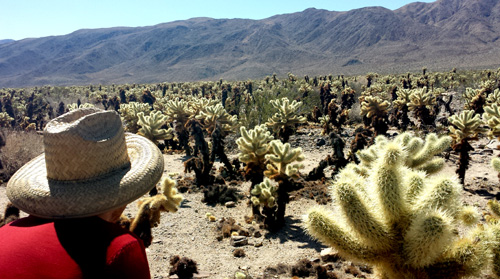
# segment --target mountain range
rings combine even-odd
[[[125,27],[79,30],[67,35],[25,39],[17,41],[3,41],[0,45],[0,87],[20,87],[51,84],[56,85],[147,83],[174,81],[216,80],[220,78],[228,80],[241,80],[261,78],[274,73],[285,75],[289,72],[299,75],[354,74],[364,74],[368,72],[393,73],[416,71],[426,66],[429,70],[450,70],[455,67],[466,69],[499,68],[500,62],[500,0],[438,0],[430,3],[415,2],[394,10],[378,7],[369,7],[342,12],[330,11],[311,8],[297,13],[278,15],[263,20],[196,18],[144,27]]]

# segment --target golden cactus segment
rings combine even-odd
[[[271,208],[276,205],[277,193],[277,188],[270,182],[272,181],[265,177],[262,183],[255,185],[254,189],[252,189],[251,193],[252,195],[251,200],[253,204],[257,206],[259,205]]]
[[[486,123],[490,129],[487,135],[491,138],[496,138],[500,137],[500,108],[499,104],[494,103],[490,105],[485,107],[484,108],[485,112],[483,114],[483,119]]]
[[[159,111],[154,111],[156,112],[151,112],[149,116],[145,116],[143,112],[138,113],[138,120],[137,124],[141,127],[137,133],[147,138],[156,143],[160,140],[169,140],[173,138],[173,128],[166,129],[160,128],[167,122],[167,117]]]
[[[294,99],[291,104],[287,97],[270,101],[271,105],[279,111],[266,121],[266,125],[274,131],[278,131],[283,128],[287,126],[294,126],[294,125],[306,122],[306,117],[300,116],[298,115],[299,109],[302,105],[302,102],[298,102]]]
[[[428,88],[426,87],[423,88],[420,88],[411,90],[410,97],[409,95],[410,102],[408,106],[410,110],[414,110],[422,107],[426,107],[428,109],[432,109],[432,108],[436,103],[436,99],[434,95],[426,89]]]
[[[268,154],[270,147],[269,142],[275,138],[271,134],[271,132],[267,130],[266,126],[263,124],[248,130],[244,127],[240,128],[241,137],[236,140],[236,142],[240,151],[238,157],[241,162],[247,163],[252,162],[256,164],[263,164],[265,160],[265,155]]]
[[[204,111],[200,111],[196,118],[197,119],[203,120],[203,124],[204,128],[211,132],[215,129],[215,126],[217,122],[221,125],[222,129],[227,132],[232,130],[232,129],[237,123],[237,115],[230,115],[224,108],[220,103],[215,105],[206,107]]]
[[[300,162],[304,160],[304,156],[300,147],[298,148],[292,149],[289,143],[284,144],[279,140],[274,140],[270,142],[272,153],[264,156],[269,162],[267,165],[267,169],[264,173],[267,177],[271,177],[275,175],[283,174],[293,179],[298,178],[298,174],[299,170],[303,168],[303,164],[293,163],[296,162]]]
[[[477,275],[489,266],[491,254],[489,247],[491,238],[487,238],[488,233],[472,231],[459,236],[455,233],[462,224],[469,225],[479,220],[472,209],[463,205],[460,199],[462,189],[456,177],[440,175],[428,176],[425,172],[416,170],[407,166],[408,155],[405,147],[413,140],[407,135],[390,141],[383,138],[379,138],[377,148],[372,149],[373,160],[366,167],[366,176],[359,175],[352,164],[339,172],[332,186],[332,192],[335,211],[330,212],[318,207],[310,210],[305,220],[305,226],[309,234],[339,251],[340,255],[349,260],[354,260],[373,265],[379,278],[393,279],[398,278],[458,278]],[[448,273],[440,273],[440,269],[446,269]],[[444,274],[440,277],[435,277],[436,273]],[[476,242],[471,240],[480,237]]]
[[[167,117],[168,117],[169,121],[173,121],[175,120],[181,123],[185,123],[189,118],[193,116],[193,111],[190,107],[188,102],[182,99],[176,98],[177,99],[167,101],[166,105],[166,109],[164,112]]]
[[[434,156],[440,153],[450,146],[452,138],[447,136],[438,137],[435,133],[428,134],[424,140],[418,137],[413,136],[406,132],[397,136],[394,140],[394,142],[402,146],[405,151],[404,165],[415,170],[420,170],[424,171],[428,174],[434,173],[440,170],[444,165],[444,159],[435,157]],[[373,163],[376,161],[379,155],[379,150],[388,144],[388,139],[384,136],[377,136],[373,145],[363,150],[357,152],[357,157],[360,159],[361,163],[358,167],[371,168]]]
[[[366,96],[361,104],[361,109],[360,114],[363,116],[367,116],[365,117],[370,118],[374,116],[383,116],[388,114],[388,112],[390,105],[389,101],[381,99],[380,97],[374,96]]]
[[[485,130],[480,126],[484,123],[481,119],[479,114],[475,114],[473,110],[463,110],[459,115],[455,115],[451,116],[448,120],[452,124],[457,127],[450,126],[449,128],[451,135],[455,142],[460,142],[465,139],[476,138],[478,134]]]
[[[141,112],[148,116],[151,111],[149,104],[145,103],[131,102],[127,104],[120,104],[119,112],[123,121],[125,122],[126,130],[130,132],[135,133],[139,130],[138,121],[138,114]]]

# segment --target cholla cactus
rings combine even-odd
[[[486,100],[488,104],[500,104],[500,89],[496,88],[492,93],[488,95],[487,100]]]
[[[477,135],[482,132],[484,132],[484,130],[481,126],[483,123],[479,115],[478,114],[474,115],[474,111],[470,110],[465,110],[458,115],[454,115],[449,117],[449,121],[453,126],[449,127],[454,143],[452,147],[454,150],[459,152],[460,156],[459,161],[459,165],[456,171],[459,176],[461,183],[464,184],[465,178],[465,173],[469,163],[469,151],[474,150],[470,144],[469,141],[477,139]]]
[[[96,107],[92,104],[88,103],[84,103],[79,105],[76,103],[71,103],[73,104],[68,104],[67,107],[69,111],[75,110],[81,108],[91,108]]]
[[[383,99],[377,96],[365,96],[361,103],[361,107],[360,114],[364,117],[365,121],[365,125],[372,126],[375,131],[375,135],[382,135],[386,133],[388,129],[388,114],[390,105],[389,101]]]
[[[255,186],[255,187],[251,192],[252,195],[251,200],[254,206],[261,206],[265,207],[272,208],[276,205],[277,193],[277,189],[271,182],[268,178],[265,178],[263,182]]]
[[[166,111],[164,111],[170,121],[175,121],[174,127],[179,143],[184,149],[187,156],[191,156],[191,149],[189,145],[189,133],[185,126],[188,120],[193,116],[193,112],[189,106],[189,103],[181,99],[177,99],[173,100],[169,100],[166,104]]]
[[[465,210],[461,200],[461,188],[456,178],[443,175],[428,177],[422,172],[406,167],[404,163],[408,156],[403,146],[396,142],[389,142],[377,151],[377,158],[368,172],[367,178],[355,172],[353,167],[348,167],[342,170],[337,177],[332,188],[336,210],[332,212],[320,207],[310,209],[304,221],[309,234],[336,249],[342,257],[374,266],[378,278],[394,279],[398,278],[460,278],[479,274],[487,267],[490,257],[489,240],[483,230],[475,230],[461,238],[456,232],[463,219],[471,220],[464,215],[470,214],[470,209]]]
[[[265,155],[269,153],[269,144],[274,138],[271,134],[267,129],[265,125],[259,125],[248,131],[244,126],[240,128],[241,137],[236,140],[236,142],[241,153],[238,154],[239,160],[247,164],[253,163],[255,165],[263,165],[265,161]]]
[[[150,116],[145,116],[143,112],[138,113],[138,125],[142,127],[139,129],[138,134],[142,135],[157,144],[159,140],[168,140],[173,139],[173,128],[166,129],[160,128],[167,122],[167,117],[160,112],[162,111],[151,112]]]
[[[163,112],[166,114],[170,121],[174,121],[175,120],[178,122],[185,124],[190,117],[194,116],[193,111],[190,107],[188,102],[182,99],[176,98],[175,100],[171,100],[167,101],[166,106],[166,110]]]
[[[411,90],[407,89],[406,89],[401,89],[396,92],[397,98],[397,99],[393,101],[393,104],[395,108],[395,121],[403,131],[406,131],[407,127],[411,124],[411,121],[408,116],[409,108],[408,104],[412,101],[410,100]],[[401,121],[401,124],[399,124],[399,121]]]
[[[298,102],[293,100],[291,104],[288,98],[284,97],[285,98],[274,100],[270,100],[270,102],[275,109],[278,109],[278,112],[271,117],[266,124],[269,127],[281,138],[283,142],[287,142],[295,126],[298,124],[306,122],[306,117],[297,115],[301,105],[302,107],[302,102]]]
[[[202,120],[204,128],[211,134],[214,129],[217,121],[221,125],[222,131],[226,132],[230,132],[237,123],[237,116],[234,115],[232,116],[227,112],[221,104],[217,104],[215,105],[206,107],[204,111],[200,111],[196,118]]]
[[[463,142],[461,141],[465,140],[470,140],[476,138],[478,134],[485,131],[480,126],[484,123],[481,119],[480,115],[476,114],[471,110],[464,110],[458,115],[453,115],[448,119],[451,124],[456,127],[450,126],[449,129],[452,137],[455,143]]]
[[[423,171],[428,174],[432,174],[441,170],[444,165],[444,158],[432,158],[436,155],[440,153],[450,146],[452,139],[451,137],[447,136],[438,137],[435,133],[428,134],[424,140],[418,137],[413,136],[406,132],[395,137],[393,141],[394,142],[402,146],[405,150],[405,158],[403,158],[404,165],[409,168],[416,170]],[[357,152],[357,156],[360,161],[360,165],[358,167],[361,173],[368,173],[368,170],[372,168],[378,158],[379,160],[380,152],[390,141],[384,136],[378,136],[375,140],[375,144],[366,149]]]
[[[124,121],[127,131],[133,133],[137,133],[140,127],[137,123],[139,119],[137,115],[141,112],[148,116],[151,110],[150,105],[146,104],[137,102],[131,102],[127,104],[120,104],[119,112],[123,121]]]
[[[490,129],[488,133],[489,138],[496,138],[494,137],[500,138],[500,109],[499,104],[494,103],[489,106],[485,107],[485,112],[483,115],[483,119],[486,123]]]
[[[436,103],[436,99],[435,95],[427,90],[427,86],[422,88],[414,89],[411,92],[410,97],[409,110],[413,111],[415,118],[419,119],[420,124],[434,126],[436,117],[433,113],[433,108]]]
[[[304,167],[301,163],[294,163],[303,161],[305,158],[302,152],[301,148],[292,149],[289,143],[284,144],[279,140],[274,140],[269,143],[272,149],[272,153],[265,156],[265,157],[269,162],[267,165],[267,170],[263,173],[268,177],[273,178],[279,176],[286,176],[290,178],[295,179],[299,177],[299,170]]]
[[[265,156],[270,152],[270,147],[269,142],[273,140],[274,138],[263,123],[262,125],[256,126],[252,129],[248,130],[244,127],[240,128],[241,137],[236,140],[240,152],[238,155],[238,159],[245,164],[245,179],[250,180],[251,181],[250,192],[254,189],[255,186],[263,181],[264,177],[263,171],[264,172],[266,164],[266,160]],[[252,211],[254,215],[260,215],[260,212],[257,206],[253,206]]]
[[[276,230],[280,228],[286,223],[284,218],[286,209],[286,205],[289,201],[289,193],[292,189],[291,184],[291,180],[299,177],[299,169],[303,168],[303,164],[295,163],[304,160],[304,157],[300,148],[292,149],[288,143],[283,144],[280,140],[274,140],[269,143],[272,153],[265,155],[267,162],[267,169],[264,173],[264,175],[278,182],[278,187],[276,191],[276,207],[264,207],[262,212],[264,216],[264,224],[271,230]]]
[[[330,116],[328,115],[324,115],[326,116],[319,117],[318,119],[320,123],[320,124],[323,129],[321,132],[322,135],[328,135],[332,130],[332,126],[330,122]]]
[[[160,192],[154,196],[145,198],[139,201],[139,210],[136,217],[135,217],[130,226],[130,230],[140,237],[143,240],[146,247],[150,245],[152,240],[151,229],[152,227],[156,227],[160,222],[161,212],[177,212],[178,209],[183,199],[182,195],[178,194],[176,187],[176,181],[167,176],[161,183]]]
[[[0,112],[0,127],[9,127],[11,126],[11,122],[15,119],[14,118],[9,116],[8,113],[4,112]]]

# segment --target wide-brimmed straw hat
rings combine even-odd
[[[48,122],[44,131],[44,153],[27,163],[12,176],[7,185],[7,196],[16,207],[30,214],[44,218],[76,218],[97,215],[124,206],[145,194],[153,188],[161,177],[164,165],[161,151],[149,140],[141,136],[124,132],[120,116],[114,111],[105,111],[93,108],[75,110],[60,116]]]

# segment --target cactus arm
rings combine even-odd
[[[340,255],[347,258],[356,259],[368,262],[375,262],[380,255],[374,249],[370,248],[348,231],[340,227],[337,222],[336,219],[329,215],[329,213],[320,208],[313,208],[308,213],[304,222],[308,233],[313,237],[328,245],[337,249]]]

